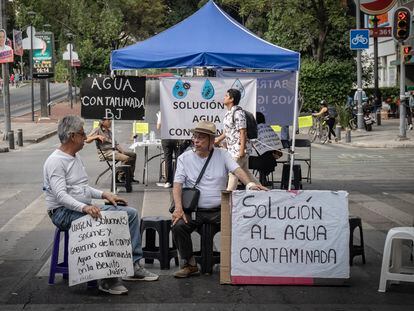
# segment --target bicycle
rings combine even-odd
[[[313,121],[308,133],[310,142],[314,142],[317,137],[321,143],[324,144],[328,141],[329,128],[327,124],[326,125],[326,120],[322,117],[312,116]]]

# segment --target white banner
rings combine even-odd
[[[239,89],[241,92],[240,106],[244,109],[251,112],[255,115],[256,111],[256,79],[248,78],[244,79],[230,78],[215,78],[211,77],[195,78],[186,78],[166,78],[160,79],[160,103],[162,115],[161,138],[166,139],[188,139],[193,135],[189,132],[200,120],[206,120],[215,123],[219,134],[222,133],[224,115],[227,110],[224,105],[223,99],[228,89],[233,88]]]
[[[232,234],[231,257],[231,276],[242,277],[303,277],[326,278],[349,278],[349,234],[348,211],[348,193],[344,191],[301,191],[296,193],[279,190],[265,191],[235,191],[232,195]]]
[[[95,220],[89,215],[82,217],[77,220],[72,222],[69,232],[69,286],[71,286],[93,280],[105,278],[130,276],[134,274],[133,268],[131,239],[129,230],[128,217],[127,213],[123,211],[101,211],[102,219]]]

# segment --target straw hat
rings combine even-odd
[[[214,123],[207,121],[200,121],[196,126],[195,128],[190,131],[193,133],[195,132],[207,134],[213,136],[217,136],[216,133],[216,127]]]

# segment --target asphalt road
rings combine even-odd
[[[41,194],[42,180],[41,172],[43,162],[57,145],[57,138],[53,137],[43,142],[25,147],[17,152],[0,154],[1,171],[0,178],[0,310],[103,310],[190,310],[375,310],[413,310],[414,283],[394,285],[385,293],[377,293],[383,244],[387,230],[396,226],[411,225],[414,214],[414,189],[412,185],[414,169],[413,149],[360,149],[335,145],[318,145],[312,148],[312,184],[304,183],[304,189],[333,190],[345,190],[349,192],[349,213],[361,216],[364,222],[364,233],[367,264],[363,265],[360,258],[355,258],[355,263],[351,268],[351,277],[348,285],[340,287],[274,286],[241,286],[219,285],[219,275],[217,271],[210,276],[202,276],[184,280],[176,280],[170,275],[176,269],[158,271],[157,265],[147,267],[161,274],[160,281],[149,283],[136,282],[127,284],[130,291],[127,296],[119,297],[108,296],[82,285],[69,288],[65,282],[59,281],[53,286],[47,286],[47,264],[50,254],[50,248],[54,227],[45,215],[42,204],[35,204]],[[94,144],[85,146],[82,156],[92,181],[106,166],[98,161]],[[141,183],[129,194],[121,193],[131,203],[141,209],[144,187]],[[117,140],[127,142],[130,138],[130,124],[124,122],[117,127]],[[158,161],[150,162],[150,188],[156,188],[155,184],[158,180]],[[142,150],[138,150],[137,177],[142,175]],[[109,188],[109,178],[104,178],[99,187]],[[279,167],[274,179],[281,179]],[[302,164],[303,175],[307,171]]]
[[[11,116],[14,117],[22,115],[31,112],[31,87],[30,83],[27,83],[23,86],[18,88],[10,87],[10,104]],[[50,97],[51,101],[64,97],[67,97],[68,92],[67,85],[63,83],[50,83]],[[40,84],[35,82],[34,87],[34,101],[35,111],[40,109]],[[3,100],[3,96],[1,93],[0,100],[2,109],[0,109],[0,119],[4,118]]]

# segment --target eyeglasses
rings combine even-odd
[[[75,133],[72,133],[76,135],[77,134],[83,137],[86,137],[87,136],[85,132],[83,131],[81,132],[73,132]]]
[[[197,134],[193,135],[191,139],[194,140],[203,140],[209,137],[209,135],[202,135]]]

